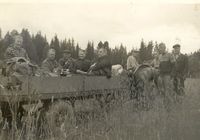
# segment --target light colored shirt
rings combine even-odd
[[[131,55],[131,56],[128,57],[127,62],[127,70],[133,69],[133,70],[137,68],[139,65],[135,57]]]

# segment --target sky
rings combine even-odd
[[[76,42],[78,42],[81,48],[85,48],[88,41],[94,41],[96,47],[99,41],[108,41],[111,47],[119,46],[122,42],[130,51],[133,48],[139,48],[142,38],[146,42],[153,40],[154,41],[167,43],[165,44],[170,52],[174,43],[180,43],[182,47],[182,53],[189,53],[200,49],[200,5],[197,0],[193,1],[183,1],[179,0],[175,1],[169,0],[167,2],[164,0],[155,0],[150,2],[146,0],[101,0],[84,0],[66,0],[68,1],[60,0],[16,0],[0,0],[0,25],[3,35],[8,31],[16,28],[19,32],[23,28],[27,28],[32,34],[36,34],[39,30],[44,35],[46,35],[49,41],[56,33],[60,39],[69,38],[74,38]]]

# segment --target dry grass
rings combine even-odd
[[[58,128],[51,126],[51,129],[47,124],[45,120],[39,122],[40,126],[41,133],[36,136],[36,132],[39,128],[38,125],[39,115],[40,111],[34,116],[29,114],[26,118],[24,118],[23,129],[16,130],[16,140],[22,140],[20,139],[31,140],[41,139],[58,140],[64,140],[68,139],[75,140],[187,140],[189,139],[194,140],[198,140],[200,137],[200,96],[199,94],[200,88],[199,84],[200,80],[187,79],[186,84],[186,96],[182,99],[182,103],[174,103],[172,106],[170,111],[165,109],[162,101],[162,97],[158,96],[156,98],[152,104],[153,108],[147,111],[141,110],[136,110],[135,101],[128,101],[123,104],[114,104],[110,107],[109,111],[106,109],[100,109],[100,107],[96,105],[96,101],[92,100],[79,102],[76,103],[76,125],[71,129],[67,129]],[[5,133],[6,132],[2,131],[1,136],[1,140],[5,137]],[[56,131],[57,135],[55,136],[52,131]]]

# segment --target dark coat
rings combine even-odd
[[[105,57],[98,58],[96,62],[95,61],[96,65],[92,68],[92,72],[96,75],[103,76],[107,76],[109,79],[111,76],[111,69],[112,67],[110,58],[107,56],[103,56]]]
[[[186,55],[182,54],[180,54],[176,60],[175,62],[174,69],[173,71],[175,76],[183,76],[187,75],[188,71],[188,57]]]
[[[77,59],[77,61],[76,59],[72,65],[71,65],[69,69],[70,69],[71,72],[76,73],[76,70],[80,70],[86,72],[88,72],[89,69],[91,64],[89,60],[83,59]]]
[[[72,58],[64,59],[66,58],[61,58],[59,61],[60,66],[64,69],[68,69],[72,66],[70,65],[73,65],[75,60]]]

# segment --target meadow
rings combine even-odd
[[[24,118],[23,122],[24,122],[23,126],[20,130],[16,128],[11,130],[15,132],[14,138],[11,133],[1,128],[1,135],[0,140],[9,140],[12,138],[16,140],[36,140],[40,139],[49,140],[190,140],[199,140],[200,136],[200,79],[187,79],[185,83],[186,87],[186,95],[181,98],[181,102],[176,102],[172,104],[170,111],[165,108],[163,104],[161,96],[156,96],[153,102],[151,109],[147,110],[140,110],[136,109],[134,100],[127,100],[122,103],[112,104],[109,109],[101,109],[94,100],[90,100],[79,102],[77,103],[77,107],[75,109],[75,120],[73,117],[74,124],[65,123],[59,128],[54,127],[56,126],[47,125],[47,122],[44,118],[43,121],[38,121],[39,112],[34,115],[28,115]],[[46,117],[51,118],[50,114]],[[38,134],[35,133],[39,131],[37,130],[40,129]]]

